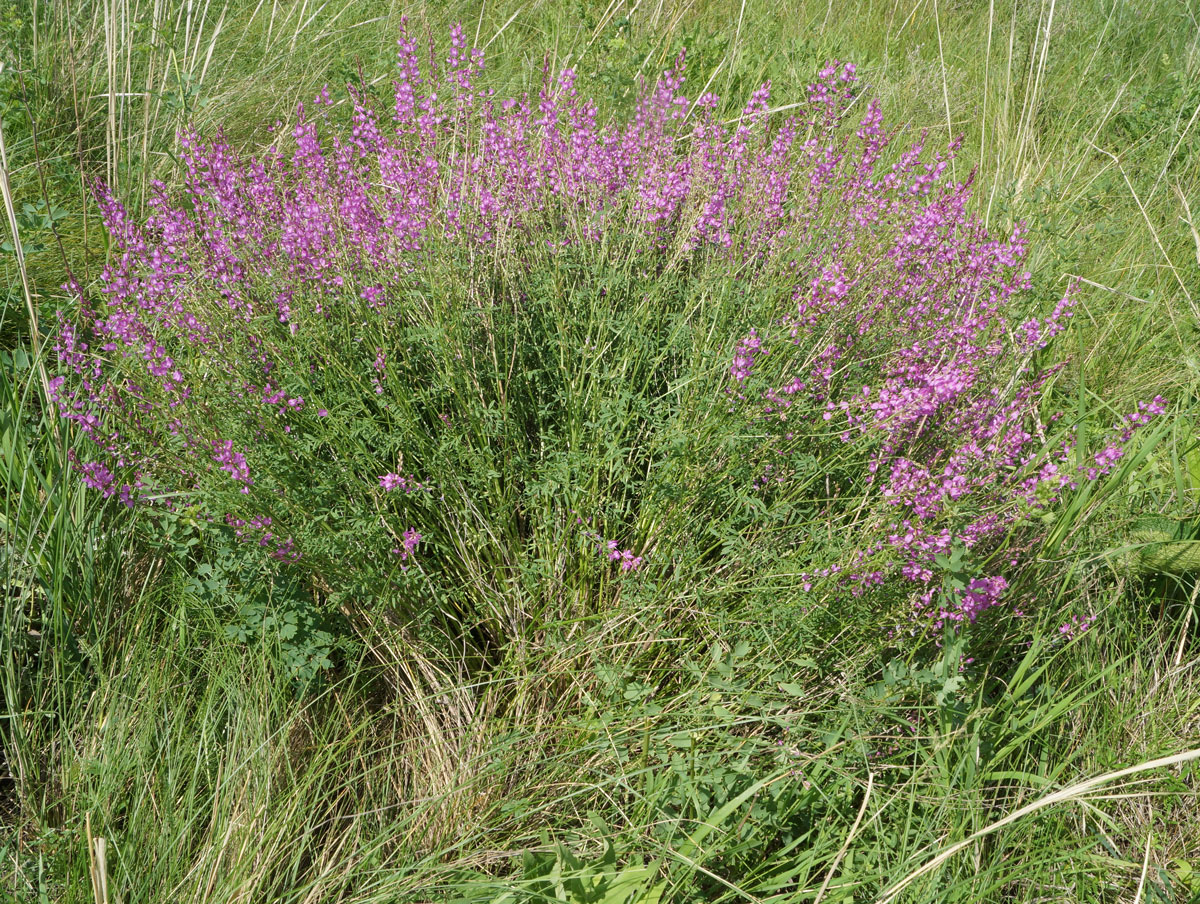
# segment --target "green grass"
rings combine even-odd
[[[896,886],[899,901],[1191,901],[1200,891],[1200,815],[1195,762],[1167,765],[1078,791],[1079,782],[1200,747],[1200,667],[1193,577],[1132,574],[1120,564],[1138,516],[1195,517],[1200,461],[1194,435],[1200,283],[1200,11],[1194,3],[1044,2],[513,4],[140,3],[0,5],[0,104],[12,206],[27,264],[28,296],[6,228],[0,388],[0,558],[4,568],[0,797],[0,901],[878,901]],[[46,416],[35,340],[47,332],[68,274],[90,284],[107,252],[86,180],[106,177],[137,207],[151,178],[170,176],[177,128],[191,119],[253,145],[324,83],[389,72],[401,12],[437,33],[459,18],[486,48],[500,85],[536,86],[544,53],[580,68],[582,89],[620,110],[633,100],[636,72],[652,76],[686,43],[691,78],[737,101],[769,76],[779,105],[798,99],[817,65],[831,55],[857,62],[894,123],[966,136],[959,174],[977,167],[977,203],[993,230],[1029,221],[1036,298],[1051,299],[1072,275],[1086,280],[1071,366],[1056,383],[1062,407],[1098,432],[1135,401],[1162,392],[1182,412],[1100,492],[1079,494],[1052,525],[1041,563],[1021,584],[1040,612],[1031,647],[981,664],[978,681],[959,683],[952,656],[898,663],[884,638],[809,647],[822,632],[783,609],[725,606],[718,575],[698,599],[621,598],[574,618],[538,618],[489,670],[465,678],[413,638],[367,623],[335,654],[336,668],[308,687],[290,679],[287,644],[267,631],[246,640],[229,635],[244,599],[196,580],[223,552],[184,524],[141,525],[85,493],[65,466],[73,437]],[[512,584],[500,590],[497,612],[530,614],[556,589]],[[1066,613],[1099,612],[1096,628],[1067,644],[1055,632]],[[1045,798],[1057,801],[989,831],[1008,815]]]

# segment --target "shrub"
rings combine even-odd
[[[341,119],[328,91],[298,111],[289,137],[249,157],[218,136],[184,135],[180,184],[158,184],[146,219],[137,221],[103,185],[96,188],[113,251],[95,298],[78,286],[79,316],[61,321],[59,409],[93,440],[94,456],[75,463],[85,483],[130,505],[198,504],[205,517],[303,578],[329,604],[381,608],[486,646],[517,635],[547,611],[575,612],[620,589],[668,581],[779,593],[822,586],[842,599],[900,600],[922,626],[974,619],[1004,595],[1007,569],[1037,538],[1037,515],[1076,485],[1111,470],[1133,432],[1162,407],[1158,399],[1129,416],[1091,463],[1046,408],[1048,380],[1058,369],[1047,348],[1071,317],[1070,291],[1047,317],[1021,316],[1023,232],[995,238],[969,212],[971,181],[952,177],[956,144],[930,155],[926,135],[897,153],[878,104],[858,90],[853,64],[830,63],[786,118],[770,110],[769,84],[755,92],[735,122],[721,122],[715,96],[685,97],[683,56],[643,95],[630,121],[613,125],[575,91],[573,71],[544,72],[538,94],[500,99],[484,85],[483,56],[454,28],[446,61],[422,66],[416,41],[402,32],[391,109],[383,112],[360,85]]]

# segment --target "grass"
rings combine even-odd
[[[1133,574],[1116,566],[1137,516],[1195,517],[1200,461],[1194,435],[1200,278],[1200,9],[1186,3],[1040,2],[565,4],[185,3],[115,1],[0,6],[0,45],[13,48],[0,75],[6,216],[0,430],[3,597],[0,825],[0,899],[18,901],[913,901],[1195,901],[1200,894],[1200,819],[1193,752],[1200,744],[1200,681],[1193,577]],[[542,612],[490,668],[465,677],[410,637],[371,623],[332,654],[337,666],[307,687],[290,680],[286,644],[270,632],[231,637],[244,598],[206,583],[223,550],[182,523],[143,524],[95,501],[68,471],[73,435],[45,413],[42,339],[69,276],[91,283],[107,251],[86,181],[104,177],[137,207],[153,178],[170,175],[181,124],[224,125],[237,142],[261,143],[322,85],[389,70],[401,12],[438,33],[459,18],[486,48],[500,84],[530,88],[545,53],[579,67],[582,89],[620,111],[633,100],[635,73],[654,74],[686,43],[695,78],[737,101],[769,76],[781,106],[797,98],[823,58],[851,59],[906,129],[965,135],[960,173],[977,168],[977,204],[993,230],[1029,221],[1036,298],[1051,299],[1071,276],[1085,280],[1073,363],[1056,382],[1060,406],[1098,431],[1133,402],[1163,392],[1180,412],[1102,491],[1078,496],[1063,510],[1022,590],[1040,605],[1029,648],[982,663],[977,681],[959,682],[952,655],[902,662],[884,638],[811,647],[820,630],[784,609],[724,605],[718,575],[699,599],[623,598],[561,618],[543,603],[557,588],[490,581],[488,562],[462,580],[491,592],[499,619]],[[1099,612],[1096,628],[1067,643],[1055,632],[1064,613]]]

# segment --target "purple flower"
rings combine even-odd
[[[409,493],[428,489],[425,485],[417,481],[411,476],[404,476],[394,473],[389,473],[378,477],[381,488],[386,491],[398,490]]]
[[[415,553],[417,547],[423,536],[413,528],[409,528],[403,533],[401,546],[393,548],[391,551],[393,555],[399,556],[402,562],[406,560]]]
[[[78,466],[78,469],[82,475],[82,482],[90,488],[103,491],[105,496],[111,495],[115,490],[113,486],[114,480],[113,473],[101,462],[89,462]]]
[[[243,454],[233,450],[233,440],[218,441],[214,440],[212,444],[213,452],[212,459],[218,463],[221,470],[225,471],[238,482],[242,484],[241,492],[246,495],[249,491],[252,481],[249,474],[249,469]]]

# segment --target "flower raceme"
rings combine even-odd
[[[335,519],[346,520],[345,542],[377,547],[406,569],[440,516],[425,483],[385,469],[406,452],[416,462],[417,435],[454,421],[442,411],[405,436],[394,425],[416,395],[398,374],[397,330],[429,317],[422,273],[460,254],[468,283],[489,266],[519,276],[567,254],[620,246],[639,269],[687,280],[689,273],[725,273],[778,298],[772,311],[723,340],[731,362],[713,385],[728,401],[729,429],[762,433],[766,467],[758,491],[787,482],[800,455],[851,462],[859,469],[854,500],[826,501],[826,516],[873,520],[875,533],[842,563],[807,575],[858,592],[892,582],[913,586],[921,619],[974,618],[1000,600],[1007,583],[1000,575],[974,575],[954,600],[938,598],[935,563],[957,546],[981,553],[998,544],[1031,508],[1045,508],[1081,479],[1098,479],[1113,469],[1135,430],[1163,409],[1161,399],[1145,405],[1115,430],[1111,442],[1080,473],[1071,439],[1049,450],[1038,411],[1053,368],[1033,365],[1072,316],[1072,291],[1047,318],[1022,318],[1018,301],[1029,287],[1023,231],[993,238],[968,211],[971,185],[948,175],[957,144],[927,154],[925,137],[897,152],[878,103],[859,91],[853,64],[829,63],[785,119],[770,110],[770,84],[754,92],[739,116],[725,123],[715,95],[684,95],[684,55],[643,94],[629,120],[613,124],[576,91],[575,72],[544,73],[537,95],[501,98],[484,85],[483,57],[455,26],[444,62],[425,66],[416,41],[402,29],[391,102],[381,110],[363,88],[351,89],[347,124],[339,125],[329,91],[297,109],[289,139],[249,157],[221,136],[181,135],[181,185],[155,184],[147,215],[138,221],[104,185],[95,190],[113,250],[94,299],[73,283],[80,316],[60,320],[55,401],[92,444],[89,460],[74,463],[86,485],[134,505],[168,492],[194,494],[203,507],[280,560],[337,559]],[[625,572],[642,569],[644,560],[608,541],[601,551]],[[452,482],[439,478],[439,505],[454,506]]]

